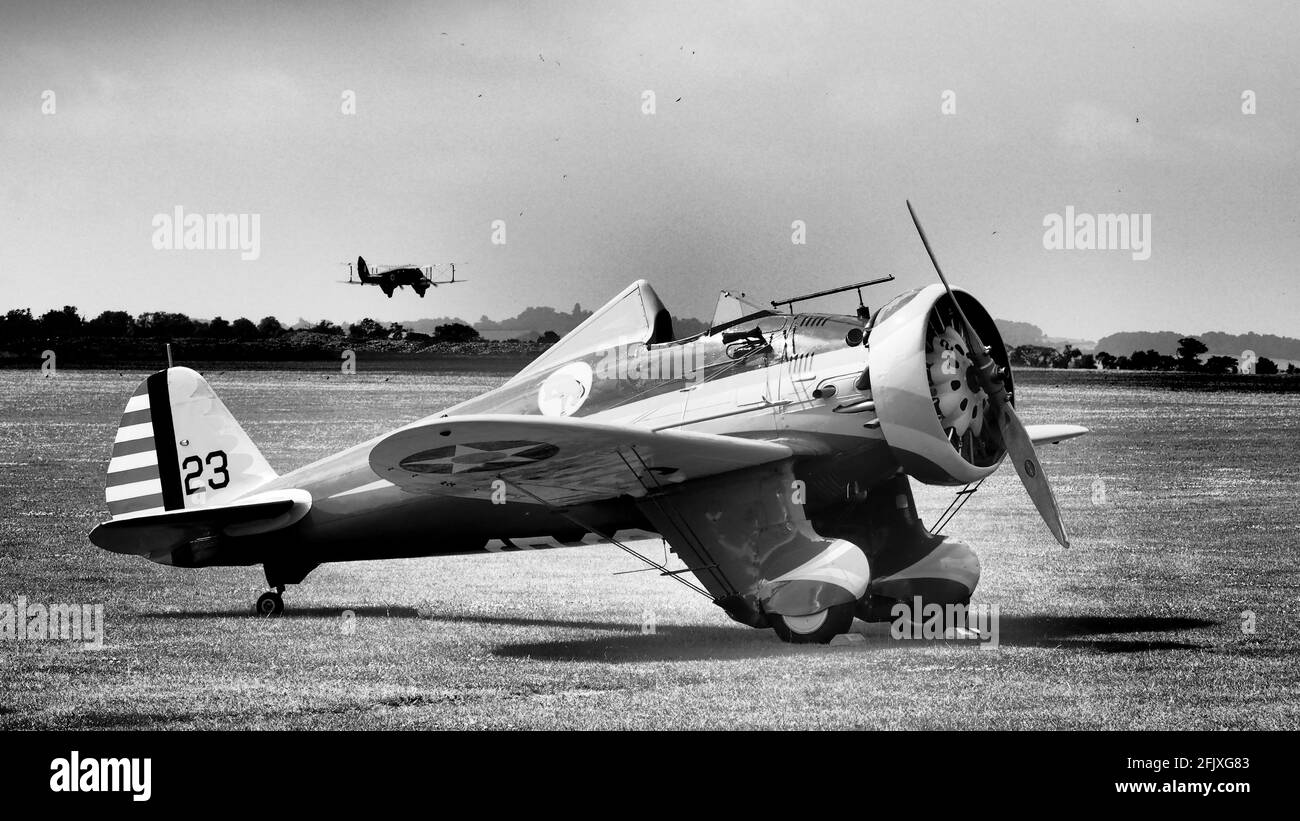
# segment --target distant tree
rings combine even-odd
[[[231,335],[231,324],[220,316],[216,316],[208,323],[207,330],[209,336],[216,339],[229,338]]]
[[[1130,357],[1124,356],[1118,356],[1114,362],[1114,368],[1121,370],[1131,370],[1133,367]]]
[[[567,333],[590,316],[591,312],[583,310],[580,305],[575,305],[576,314],[568,314],[550,307],[533,306],[525,309],[516,316],[493,322],[485,316],[475,325],[481,330],[527,331],[529,338],[535,338],[540,335],[540,329],[549,328],[561,333]]]
[[[129,313],[122,311],[104,311],[98,316],[87,322],[85,327],[88,334],[99,337],[120,338],[130,336],[135,328],[135,320]]]
[[[1014,366],[1033,367],[1051,367],[1053,362],[1058,355],[1058,351],[1050,347],[1028,344],[1014,347],[1008,354],[1010,364]]]
[[[232,322],[230,328],[232,336],[241,341],[248,341],[258,338],[259,334],[258,328],[251,320],[241,317]]]
[[[1137,370],[1156,370],[1163,371],[1174,370],[1179,362],[1173,357],[1161,354],[1152,348],[1145,351],[1135,351],[1130,358],[1130,368]]]
[[[1080,369],[1092,370],[1096,370],[1096,361],[1093,354],[1082,354],[1077,361],[1076,367]]]
[[[343,335],[344,331],[340,326],[326,319],[323,319],[310,328],[311,332],[333,335]]]
[[[476,340],[480,338],[479,332],[471,326],[460,323],[453,323],[437,326],[432,339],[437,342],[449,342],[456,343]]]
[[[257,324],[257,330],[260,336],[264,338],[278,337],[284,333],[285,329],[278,319],[273,316],[268,316],[261,319]]]
[[[685,317],[672,316],[672,325],[677,339],[682,339],[708,330],[709,324],[697,319]]]
[[[30,309],[10,309],[0,321],[0,338],[11,339],[25,339],[35,335],[38,326],[37,321],[33,317]]]
[[[1266,357],[1260,357],[1256,363],[1256,374],[1261,375],[1273,375],[1278,373],[1279,369],[1276,362]]]
[[[560,341],[560,335],[554,331],[548,330],[541,335],[538,340],[539,342],[548,343],[554,343]]]
[[[401,339],[405,337],[407,330],[401,323],[394,322],[390,324],[387,334],[388,338],[393,339]]]
[[[1232,373],[1236,372],[1237,359],[1233,357],[1221,356],[1211,356],[1205,362],[1202,367],[1203,371],[1207,373],[1217,374]]]
[[[1208,352],[1207,346],[1197,338],[1191,337],[1186,337],[1179,340],[1177,367],[1181,370],[1191,372],[1201,370],[1202,366],[1199,357],[1200,355]]]
[[[165,312],[146,312],[137,317],[136,324],[138,335],[153,338],[172,338],[193,336],[196,328],[195,322],[185,314]]]
[[[1076,348],[1068,343],[1066,343],[1063,349],[1052,361],[1051,367],[1056,368],[1066,368],[1075,367],[1074,361],[1081,356],[1081,352]]]
[[[82,320],[75,307],[66,305],[60,310],[51,310],[42,315],[39,321],[39,328],[42,335],[49,337],[63,337],[76,336],[82,332]]]
[[[1101,351],[1094,354],[1094,360],[1104,369],[1111,369],[1116,367],[1117,358],[1105,351]]]
[[[1287,375],[1293,375],[1300,374],[1300,368],[1297,368],[1294,362],[1288,363],[1288,365],[1286,372]]]
[[[364,318],[358,322],[351,324],[348,330],[350,336],[359,339],[367,339],[382,336],[384,332],[383,326],[375,320],[371,318]]]

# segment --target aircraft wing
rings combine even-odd
[[[1075,425],[1059,424],[1039,424],[1025,426],[1026,431],[1034,445],[1045,443],[1057,443],[1086,434],[1090,431],[1085,427]]]
[[[781,443],[683,431],[657,431],[564,417],[501,415],[472,415],[448,418],[400,430],[381,440],[369,453],[370,464],[376,475],[408,491],[483,499],[504,491],[508,501],[568,506],[623,496],[643,497],[647,490],[790,458],[794,451]],[[500,478],[505,485],[493,485]]]

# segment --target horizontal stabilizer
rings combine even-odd
[[[121,516],[99,525],[90,534],[89,539],[99,547],[113,552],[143,556],[164,564],[200,565],[205,554],[216,551],[223,536],[242,536],[275,531],[296,523],[310,510],[312,499],[309,492],[299,489],[287,489],[254,495],[227,505]],[[173,561],[176,551],[186,548],[185,561]]]
[[[448,418],[400,430],[380,441],[370,452],[369,462],[377,476],[411,492],[488,499],[510,484],[526,491],[525,495],[509,489],[507,499],[512,502],[570,505],[627,496],[642,496],[650,489],[786,459],[794,453],[789,447],[774,442],[681,431],[652,431],[644,428],[598,423],[570,417],[474,415]],[[505,485],[493,484],[503,478]]]

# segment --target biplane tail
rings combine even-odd
[[[202,376],[185,367],[171,367],[147,377],[129,399],[116,435],[108,468],[105,495],[111,517],[90,532],[91,542],[108,551],[144,556],[158,563],[195,568],[214,563],[244,563],[226,549],[235,539],[285,529],[303,518],[311,508],[311,493],[297,488],[264,489],[278,476]]]
[[[227,504],[278,477],[258,449],[201,375],[186,367],[171,367],[145,378],[128,401],[115,437],[106,479],[105,495],[110,514],[115,518],[130,514],[157,513]]]
[[[362,256],[358,256],[357,263],[357,271],[361,282],[366,283],[373,281],[375,278],[371,277],[369,267]]]

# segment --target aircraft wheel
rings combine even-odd
[[[784,641],[792,643],[828,643],[836,636],[847,632],[851,628],[854,617],[855,603],[843,603],[806,616],[784,616],[777,614],[771,614],[771,624],[777,635]]]
[[[283,600],[280,594],[276,592],[266,592],[257,600],[256,611],[258,616],[269,617],[280,616],[284,611],[284,605]]]

